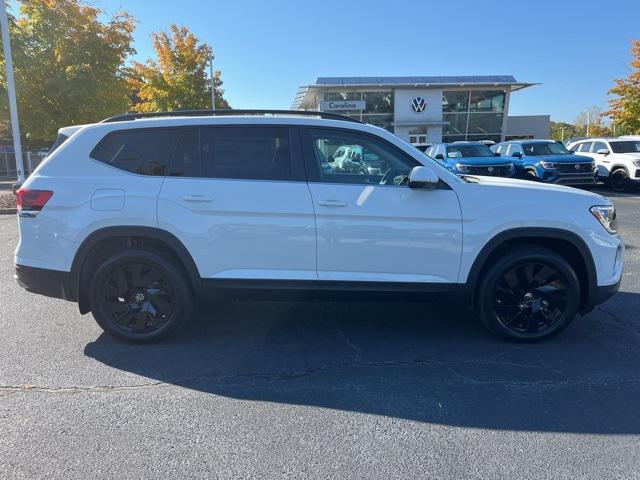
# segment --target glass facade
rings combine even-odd
[[[449,123],[443,127],[443,143],[466,140],[487,140],[500,141],[502,129],[506,94],[505,90],[457,90],[443,92],[443,120]]]
[[[469,140],[492,140],[497,142],[501,140],[506,94],[504,89],[443,90],[442,108],[443,112],[443,121],[447,122],[442,129],[442,142],[449,142]],[[392,89],[342,90],[336,88],[324,92],[319,95],[319,100],[332,101],[364,101],[366,107],[364,111],[357,110],[338,112],[361,121],[382,127],[393,133],[394,129],[394,93]]]
[[[362,100],[366,102],[366,109],[362,111],[345,111],[340,113],[354,118],[363,122],[369,123],[384,128],[392,133],[394,132],[393,119],[394,108],[393,101],[393,90],[377,90],[375,91],[329,91],[324,93],[324,100],[330,100],[334,101],[345,100]]]

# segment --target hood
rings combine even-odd
[[[607,198],[589,191],[561,185],[538,182],[513,178],[487,176],[466,175],[462,176],[471,183],[511,189],[521,189],[538,192],[545,195],[553,192],[563,194],[571,194],[575,196],[589,198],[599,202],[593,204],[612,204]]]
[[[458,158],[446,158],[447,164],[454,165],[458,163],[466,165],[482,166],[485,165],[508,165],[513,162],[503,157],[460,157]]]
[[[569,155],[539,155],[527,158],[535,158],[540,160],[538,161],[546,161],[556,163],[566,163],[570,164],[577,163],[591,163],[593,160],[589,157],[585,156],[568,154]]]

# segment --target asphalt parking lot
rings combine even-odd
[[[491,337],[466,310],[420,304],[228,302],[200,312],[180,336],[157,346],[132,346],[118,342],[101,332],[90,315],[79,316],[76,305],[23,292],[13,280],[13,253],[17,240],[16,216],[0,216],[0,478],[381,478],[640,478],[640,192],[614,196],[627,249],[626,268],[620,293],[550,341],[533,345],[506,343]]]

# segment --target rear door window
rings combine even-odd
[[[289,127],[258,127],[244,126],[232,127],[202,127],[200,134],[200,151],[203,177],[214,178],[267,180],[293,180],[293,174]]]
[[[163,176],[167,174],[170,157],[173,151],[178,134],[177,129],[138,129],[113,132],[107,135],[96,147],[89,156],[94,159],[105,164],[134,174],[156,176]]]
[[[589,152],[590,148],[591,148],[592,142],[582,142],[578,147],[577,151],[580,152]]]

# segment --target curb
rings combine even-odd
[[[0,209],[0,215],[8,215],[15,214],[17,213],[17,209],[15,208],[11,209]]]

